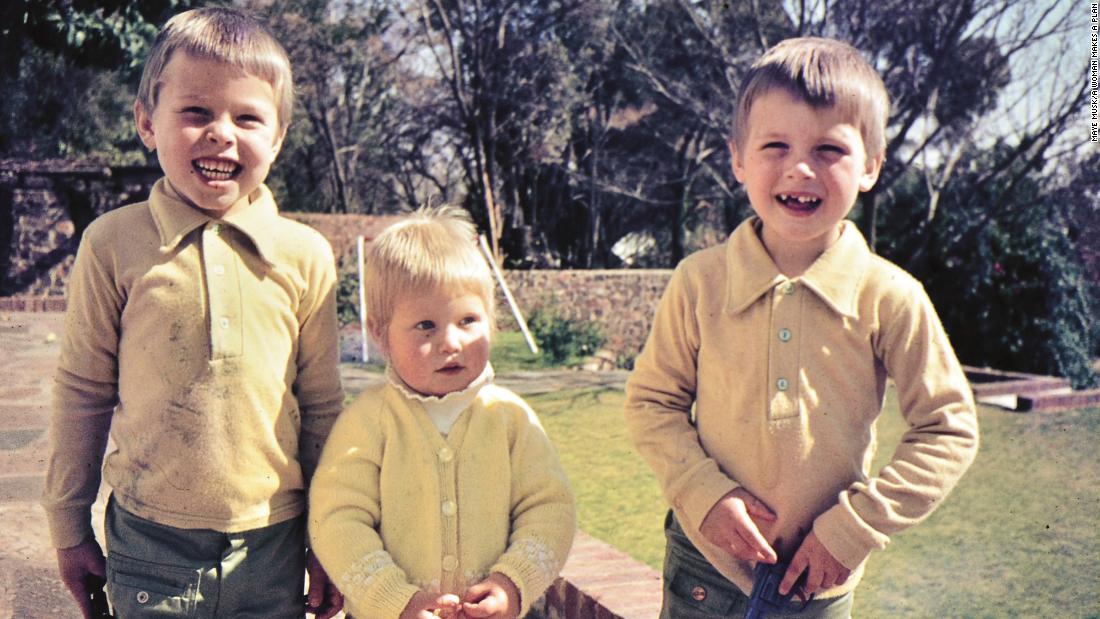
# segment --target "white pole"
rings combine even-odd
[[[490,266],[504,294],[513,315],[522,332],[530,350],[534,354],[539,354],[539,350],[517,305],[502,275],[490,250],[486,239],[484,235],[479,235],[479,243],[484,257]]]
[[[358,289],[359,297],[359,308],[360,322],[362,363],[368,362],[367,313],[365,298],[364,276],[365,238],[360,234],[357,238]]]

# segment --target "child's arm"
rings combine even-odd
[[[103,578],[105,574],[103,553],[95,539],[91,523],[91,506],[95,502],[101,482],[101,469],[114,409],[117,403],[119,325],[124,299],[107,261],[95,254],[99,227],[92,226],[85,234],[69,279],[67,294],[68,305],[58,367],[55,378],[46,481],[42,498],[53,543],[56,548],[60,575],[82,609],[88,609],[89,577]]]
[[[507,550],[490,569],[515,585],[518,591],[520,615],[525,615],[531,605],[552,583],[565,563],[575,535],[576,523],[574,499],[565,474],[551,443],[534,414],[526,405],[522,403],[522,411],[516,411],[515,438],[510,450],[512,489],[511,530]]]
[[[691,521],[684,526],[700,528],[708,514],[740,485],[724,473],[703,448],[691,416],[696,393],[697,360],[700,346],[699,327],[696,320],[695,307],[698,286],[722,286],[719,275],[710,274],[715,280],[709,282],[707,273],[693,279],[682,264],[674,273],[659,304],[648,340],[627,383],[625,412],[627,424],[635,448],[656,474],[657,480],[668,502]],[[727,513],[723,520],[733,515]]]
[[[385,436],[381,428],[359,408],[363,401],[362,395],[338,420],[325,447],[310,490],[309,529],[311,548],[345,598],[346,608],[354,614],[369,617],[398,617],[420,589],[408,582],[406,575],[385,549],[377,529],[381,518],[380,472]]]
[[[872,341],[876,354],[896,383],[900,410],[909,427],[896,448],[890,462],[871,479],[853,484],[839,496],[839,502],[816,519],[813,528],[816,538],[836,561],[851,570],[858,566],[873,549],[885,547],[891,535],[924,519],[939,505],[974,459],[978,446],[977,418],[970,387],[931,304],[920,284],[910,278],[893,280],[894,290],[881,302],[879,335]]]
[[[298,310],[298,320],[300,327],[297,361],[298,368],[294,388],[301,414],[301,426],[298,456],[304,478],[308,484],[320,457],[321,451],[332,427],[342,408],[344,396],[339,375],[339,338],[336,305],[336,271],[331,249],[326,240],[318,236],[314,239],[317,245],[306,268],[306,284]]]

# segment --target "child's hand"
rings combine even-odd
[[[100,546],[92,536],[76,546],[57,550],[57,557],[60,577],[75,599],[84,617],[90,617],[91,613],[90,599],[92,582],[103,582],[106,578],[106,562]]]
[[[790,590],[803,571],[808,570],[808,576],[803,587],[803,593],[807,596],[823,590],[843,584],[850,575],[851,571],[838,562],[821,543],[813,531],[805,538],[791,561],[779,588],[779,592],[784,595]]]
[[[455,618],[460,617],[461,603],[458,596],[451,594],[439,595],[421,591],[413,595],[398,619],[435,619],[439,617],[450,617]]]
[[[307,551],[306,562],[309,584],[306,612],[315,615],[316,619],[329,619],[337,614],[342,609],[344,601],[341,593],[328,577],[326,572],[311,551]]]
[[[502,574],[494,572],[481,582],[468,588],[463,598],[462,610],[466,617],[475,618],[514,619],[518,616],[520,609],[520,595],[517,587],[510,579]]]
[[[743,488],[739,487],[725,495],[708,513],[700,527],[700,532],[708,541],[741,560],[774,563],[778,560],[777,554],[760,532],[755,520],[774,521],[776,516],[765,504]]]

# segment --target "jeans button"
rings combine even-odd
[[[695,601],[700,602],[704,601],[707,597],[707,593],[706,588],[700,585],[697,585],[692,588],[691,592],[691,596]]]

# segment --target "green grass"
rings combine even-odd
[[[544,358],[531,352],[522,334],[518,331],[505,331],[501,330],[493,335],[491,357],[493,368],[498,373],[502,373],[514,371],[528,371],[544,369],[550,366]]]
[[[1100,409],[1090,409],[1054,414],[1020,414],[984,407],[979,412],[983,442],[976,462],[941,508],[926,521],[894,537],[888,549],[872,554],[866,575],[856,594],[854,617],[894,617],[1100,617],[1100,457]],[[666,508],[651,472],[632,450],[622,418],[623,393],[609,390],[577,390],[528,398],[554,440],[577,495],[580,528],[658,569],[664,553],[661,525]],[[880,449],[875,468],[887,461],[905,428],[892,395],[879,422]]]

